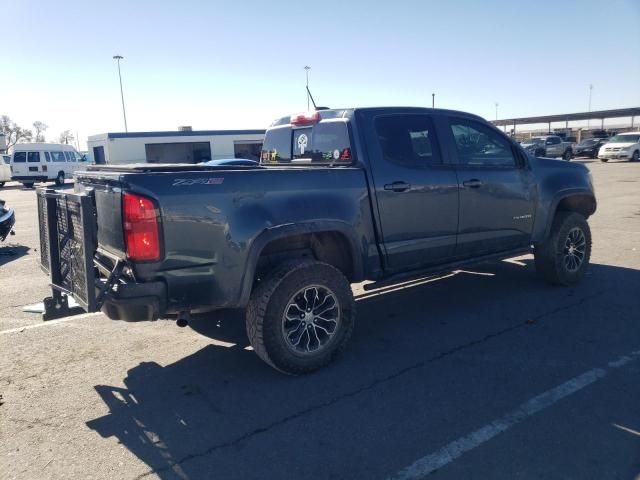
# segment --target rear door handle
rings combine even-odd
[[[410,189],[411,185],[405,182],[399,181],[397,181],[390,184],[385,184],[384,186],[384,190],[398,192],[403,192]]]
[[[472,179],[463,182],[463,186],[469,188],[479,188],[482,184],[482,182],[480,180],[476,179]]]

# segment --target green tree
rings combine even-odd
[[[9,149],[18,143],[22,143],[31,141],[33,137],[33,132],[29,129],[24,129],[11,120],[9,116],[3,114],[0,118],[0,130],[5,136],[7,147]]]

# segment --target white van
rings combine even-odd
[[[5,182],[10,181],[11,177],[10,166],[10,154],[0,154],[0,187],[4,186]]]
[[[25,187],[32,187],[34,183],[55,180],[56,185],[63,185],[66,178],[72,178],[74,172],[83,165],[82,158],[73,146],[64,144],[42,143],[15,144],[11,159],[11,180],[22,182]]]

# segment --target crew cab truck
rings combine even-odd
[[[87,310],[101,308],[110,318],[134,321],[173,317],[184,326],[191,313],[217,309],[246,309],[246,329],[251,345],[259,357],[278,370],[293,374],[309,372],[328,364],[346,345],[354,328],[355,306],[350,283],[371,280],[370,288],[456,268],[476,262],[534,252],[536,268],[543,278],[555,284],[574,285],[583,277],[591,254],[591,236],[587,219],[597,208],[590,172],[583,165],[533,157],[483,118],[449,109],[398,108],[329,109],[280,118],[267,131],[258,166],[150,165],[91,166],[76,175],[75,193],[39,190],[41,230],[49,257],[42,259],[43,267],[51,273],[55,292],[74,295]],[[76,252],[71,260],[63,249]],[[62,232],[54,230],[68,219]]]
[[[532,137],[523,141],[521,145],[527,152],[539,157],[547,157],[552,158],[561,157],[566,160],[571,160],[573,153],[573,142],[565,141],[559,136],[553,135],[548,136]]]

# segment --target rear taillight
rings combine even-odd
[[[47,165],[42,165],[42,170],[43,172],[47,172],[48,170]]]
[[[158,212],[152,200],[148,198],[132,193],[124,193],[123,200],[123,224],[126,248],[128,258],[135,261],[152,261],[160,259],[160,247],[158,223]]]
[[[320,113],[321,112],[316,111],[312,112],[303,113],[291,116],[290,120],[290,124],[295,126],[306,125],[310,125],[318,122],[321,120]]]

